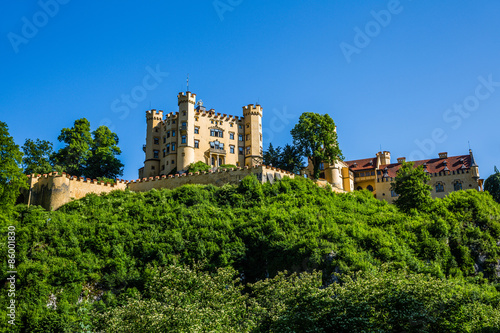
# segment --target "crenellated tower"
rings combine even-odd
[[[146,143],[143,148],[146,156],[144,166],[143,177],[148,177],[155,176],[159,174],[160,166],[160,127],[163,117],[163,111],[153,109],[146,111],[147,131],[146,139]]]
[[[263,109],[259,104],[255,105],[251,104],[243,107],[244,124],[245,134],[244,140],[245,144],[244,150],[245,154],[245,165],[250,167],[257,165],[262,164],[263,149],[262,134],[262,119]]]
[[[194,139],[195,103],[196,105],[196,94],[187,91],[186,94],[182,92],[178,94],[178,104],[179,110],[178,127],[179,131],[178,144],[177,159],[178,163],[177,168],[179,170],[186,170],[190,163],[195,162]]]

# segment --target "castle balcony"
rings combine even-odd
[[[210,148],[209,151],[212,154],[226,155],[226,151],[224,149],[216,148]]]

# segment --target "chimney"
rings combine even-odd
[[[447,152],[442,152],[440,153],[439,154],[439,158],[442,159],[446,159],[447,157]]]
[[[406,160],[406,158],[404,157],[400,157],[398,158],[397,159],[398,163],[400,163],[400,164],[405,162]]]

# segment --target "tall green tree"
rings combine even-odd
[[[91,145],[91,153],[86,162],[86,165],[84,171],[85,176],[91,178],[95,179],[99,177],[111,178],[112,179],[123,174],[123,164],[116,156],[121,155],[121,150],[118,146],[119,139],[116,133],[113,133],[107,126],[101,126],[92,133],[93,139]]]
[[[484,186],[484,190],[489,192],[493,197],[496,202],[500,203],[500,172],[496,166],[494,168],[495,173],[489,176],[486,180]]]
[[[24,154],[22,161],[23,166],[25,174],[43,174],[51,172],[53,168],[50,162],[51,155],[53,154],[53,146],[51,142],[44,140],[37,139],[34,141],[30,139],[27,139],[22,147]]]
[[[0,215],[6,215],[10,213],[19,194],[20,188],[27,188],[27,177],[23,174],[22,170],[19,166],[22,160],[22,154],[15,142],[8,132],[8,127],[6,123],[0,121]]]
[[[413,162],[404,162],[398,171],[394,181],[391,185],[391,190],[397,193],[399,196],[394,202],[395,204],[401,211],[408,212],[412,209],[422,210],[430,204],[432,200],[430,192],[432,188],[427,183],[431,178],[426,174],[422,165],[415,168],[413,166]]]
[[[278,146],[277,148],[273,148],[275,147],[270,142],[269,147],[265,152],[264,150],[263,159],[263,164],[265,165],[277,167],[281,162],[281,152],[282,148]]]
[[[304,166],[302,152],[298,147],[290,145],[291,144],[286,144],[281,155],[281,164],[280,168],[291,172],[297,174],[299,174],[301,170]]]
[[[75,121],[73,128],[63,128],[58,138],[59,142],[63,142],[67,145],[60,149],[53,157],[54,163],[60,166],[66,172],[72,175],[79,176],[83,176],[86,167],[87,161],[91,155],[92,139],[90,131],[90,124],[88,120],[84,118],[82,118]]]
[[[320,172],[320,164],[323,162],[333,163],[338,160],[342,160],[343,156],[338,144],[335,124],[332,118],[327,114],[321,115],[316,113],[306,112],[300,116],[299,121],[291,131],[291,134],[293,138],[294,144],[299,150],[304,158],[309,158],[313,166],[313,178],[318,180]]]

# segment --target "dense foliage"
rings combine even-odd
[[[75,121],[73,128],[63,128],[58,138],[58,140],[66,145],[51,156],[52,164],[57,171],[64,171],[71,175],[80,176],[84,176],[93,179],[97,179],[98,177],[115,178],[123,174],[123,163],[116,157],[121,154],[121,150],[118,146],[119,141],[118,136],[105,126],[101,126],[91,133],[90,130],[90,123],[86,118],[82,118]]]
[[[342,153],[339,147],[338,142],[335,123],[331,117],[327,114],[322,115],[310,112],[305,112],[299,117],[299,121],[291,131],[291,134],[293,138],[294,146],[298,148],[302,154],[302,157],[307,158],[313,167],[313,178],[318,180],[320,173],[320,164],[328,162],[332,165],[335,161],[343,159]]]
[[[426,211],[413,210],[407,214],[363,191],[346,194],[336,194],[303,178],[260,184],[255,177],[246,177],[238,186],[226,185],[222,187],[190,185],[171,190],[154,190],[142,193],[116,191],[104,196],[91,195],[68,204],[53,213],[37,207],[17,206],[18,216],[15,220],[18,264],[17,307],[18,331],[43,332],[76,332],[84,330],[118,332],[199,331],[200,327],[218,332],[367,331],[393,332],[408,331],[437,332],[500,329],[499,283],[500,279],[500,207],[489,194],[472,190],[454,192],[444,199],[433,200]],[[0,312],[6,311],[7,293],[0,293]],[[3,319],[0,328],[10,332],[12,328]],[[6,247],[2,242],[0,255],[6,257]],[[1,274],[5,281],[7,268],[3,263]],[[294,272],[301,275],[288,275],[283,271]],[[0,232],[5,234],[7,226],[3,225]]]
[[[263,154],[263,163],[266,165],[271,166],[297,174],[304,168],[303,158],[301,150],[298,148],[287,143],[283,148],[279,146],[274,148],[271,142],[269,147]]]
[[[211,168],[212,167],[202,161],[198,161],[198,162],[193,163],[188,166],[187,170],[189,173],[202,172],[206,172],[210,170]]]
[[[395,205],[404,212],[408,212],[412,209],[423,210],[427,208],[431,202],[431,187],[427,184],[431,177],[425,173],[423,166],[413,167],[413,162],[403,162],[396,175],[395,180],[391,185],[391,190],[397,193],[398,197],[394,202]]]
[[[22,154],[15,142],[8,132],[8,127],[6,123],[0,121],[0,222],[3,223],[3,219],[11,212],[19,193],[19,189],[27,187],[27,178],[22,172],[22,170],[19,166],[22,160]]]
[[[37,139],[34,141],[27,138],[22,148],[24,155],[22,160],[23,170],[24,174],[44,174],[52,172],[53,168],[50,162],[51,156],[53,153],[53,146],[51,142],[44,140]]]
[[[496,166],[495,165],[494,171],[495,169],[495,173],[489,176],[486,180],[484,184],[484,190],[489,192],[493,197],[496,202],[500,203],[500,172]]]

